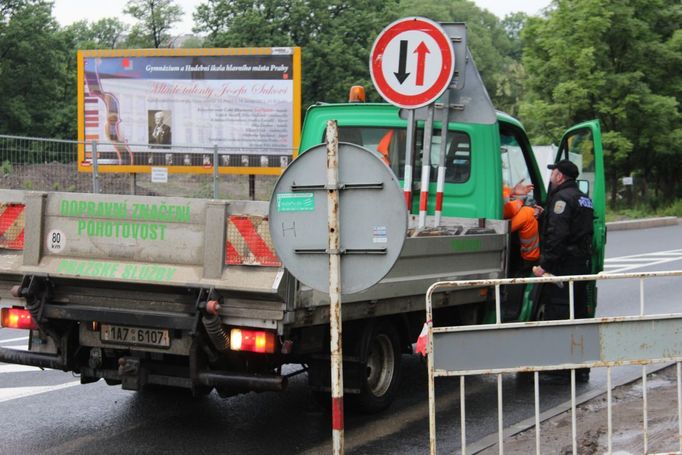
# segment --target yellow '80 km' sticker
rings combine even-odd
[[[557,201],[554,206],[554,213],[557,214],[562,214],[564,211],[566,206],[566,202],[564,201]]]

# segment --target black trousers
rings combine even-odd
[[[570,318],[569,293],[569,282],[564,282],[562,287],[552,284],[544,284],[540,300],[545,307],[545,320],[561,320]],[[574,318],[579,319],[588,317],[587,304],[587,287],[590,282],[584,281],[574,281]],[[568,258],[555,273],[557,276],[580,275],[590,274],[589,259]]]
[[[562,320],[570,318],[570,305],[569,282],[563,282],[563,287],[548,283],[543,285],[540,303],[545,305],[545,313],[544,320]],[[587,287],[590,281],[574,281],[574,317],[578,319],[588,318],[587,303]],[[561,276],[578,275],[585,275],[590,273],[590,268],[589,259],[576,259],[572,258],[565,261],[555,275]],[[589,380],[589,368],[577,368],[576,373],[578,382],[585,382]],[[565,378],[569,370],[559,370],[550,374],[553,375]]]

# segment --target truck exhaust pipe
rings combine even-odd
[[[66,371],[67,369],[66,363],[61,356],[24,351],[0,347],[0,362],[26,365],[59,370]]]
[[[251,391],[282,391],[287,387],[288,381],[286,377],[277,375],[265,375],[243,374],[232,372],[211,371],[209,372],[204,371],[197,374],[196,380],[198,384],[205,386],[212,386],[218,388],[222,388]]]

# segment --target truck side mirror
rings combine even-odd
[[[579,190],[589,196],[590,185],[588,180],[577,180]]]

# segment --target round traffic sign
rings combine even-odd
[[[339,230],[341,254],[341,293],[352,294],[367,289],[381,280],[390,270],[398,258],[405,240],[407,227],[407,211],[402,190],[396,176],[383,162],[379,155],[355,144],[339,143],[338,158],[338,178],[342,188],[339,192]],[[275,187],[269,209],[269,224],[272,241],[278,256],[284,265],[299,281],[312,288],[325,293],[329,292],[329,258],[328,253],[329,218],[325,185],[327,180],[326,169],[327,152],[325,143],[310,149],[298,156],[281,175]]]
[[[402,108],[418,108],[434,102],[448,88],[453,75],[455,64],[454,50],[450,38],[440,25],[428,19],[420,17],[407,17],[394,22],[386,27],[378,36],[374,43],[370,56],[370,72],[375,88],[386,101]]]

